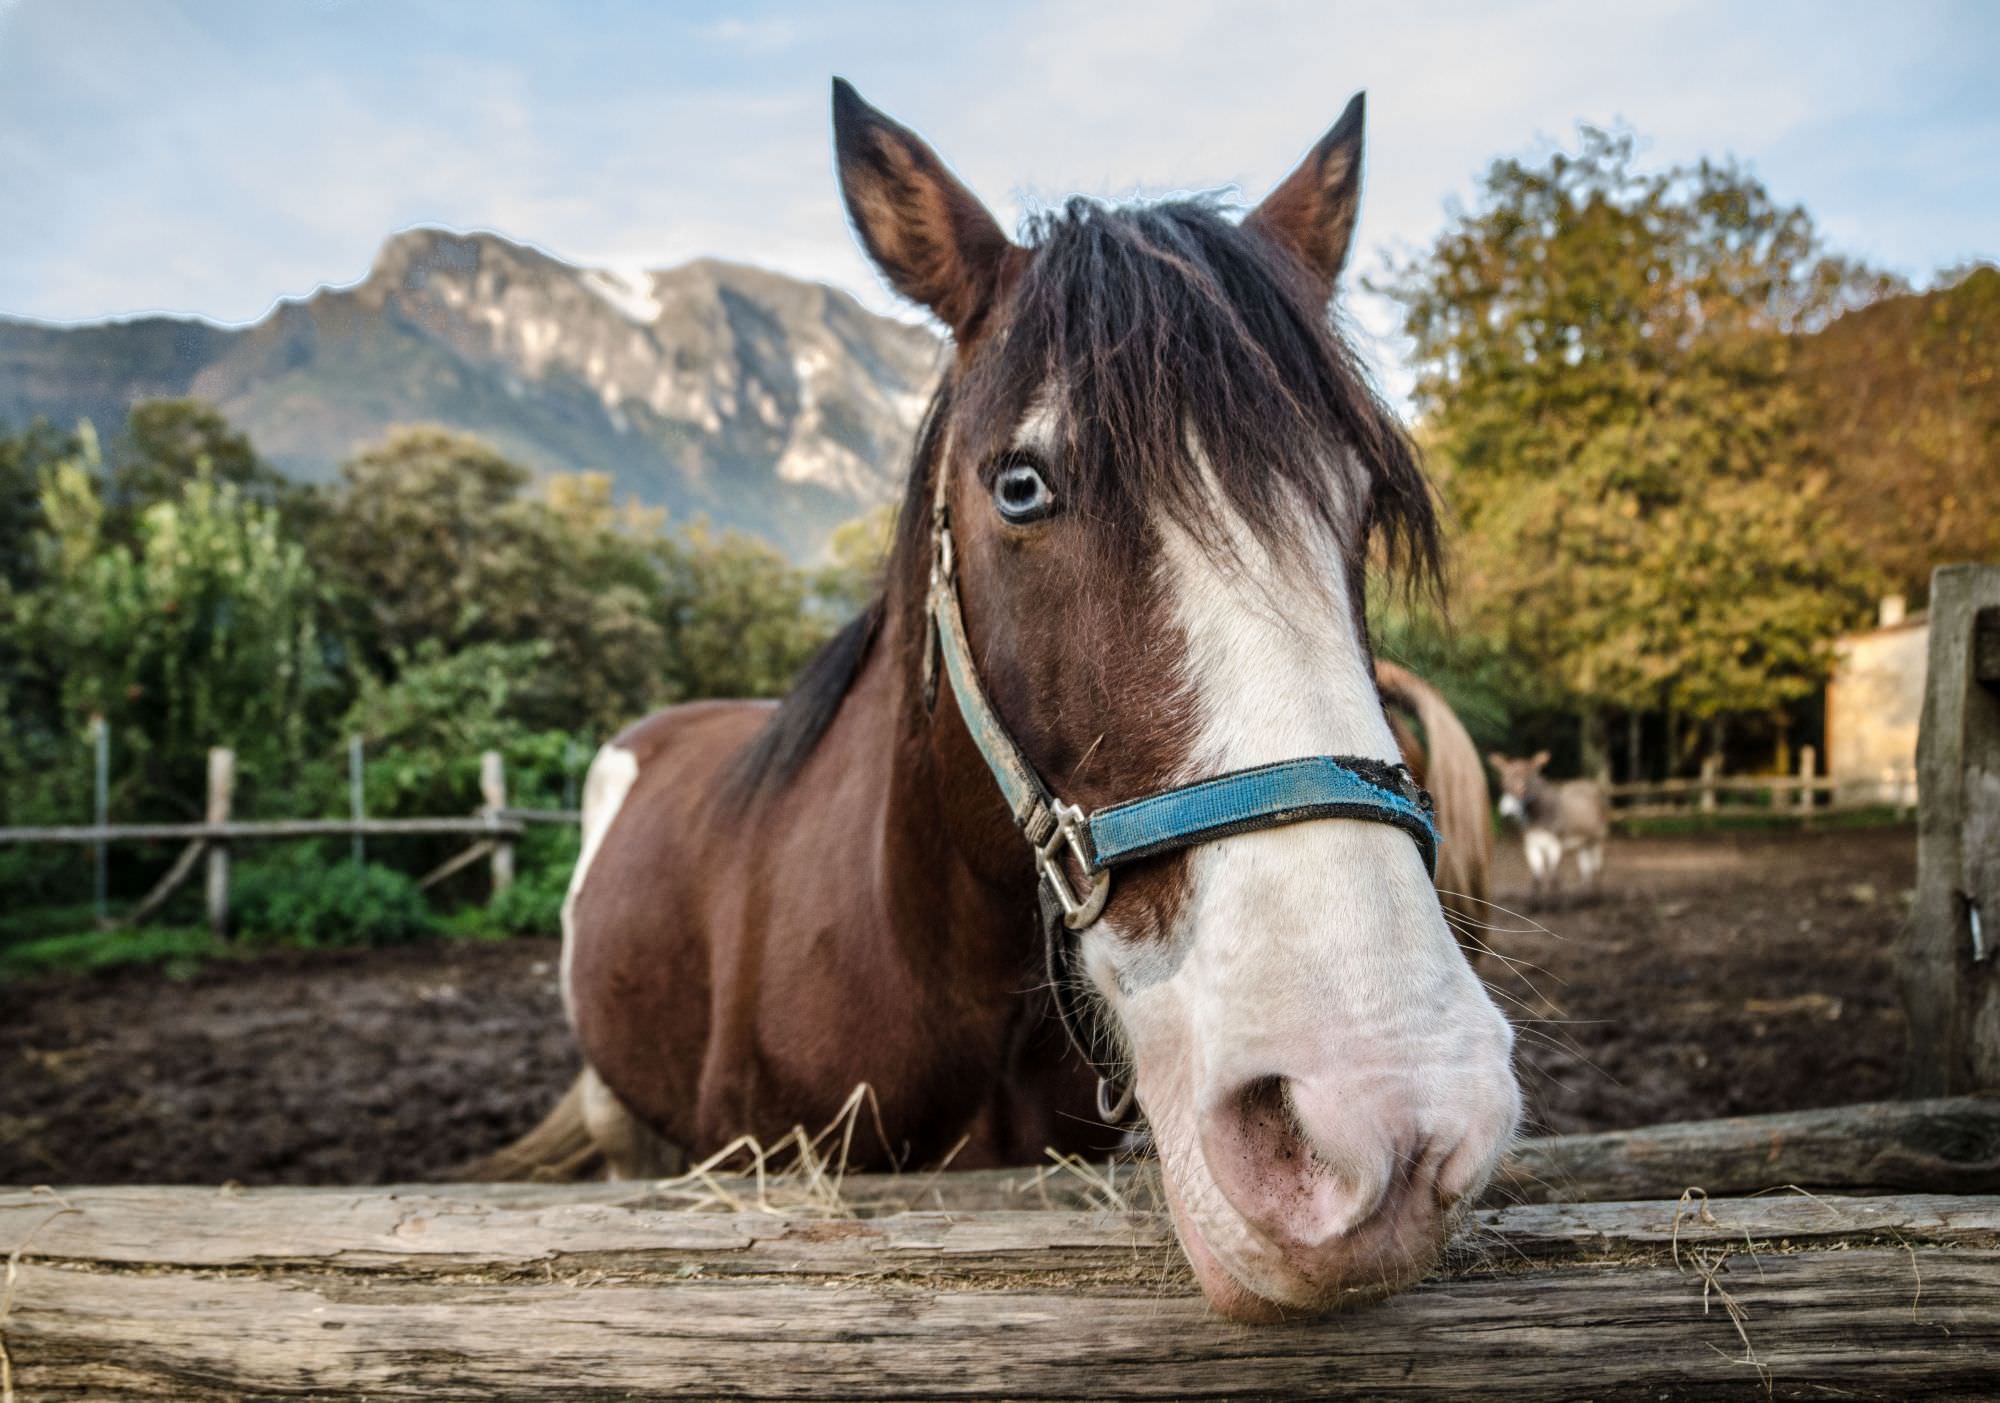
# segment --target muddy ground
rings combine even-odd
[[[386,951],[299,953],[211,965],[182,980],[138,969],[0,987],[0,1183],[166,1182],[373,1183],[436,1178],[524,1129],[564,1089],[576,1066],[556,997],[556,941],[520,940],[502,944],[443,944]],[[1487,961],[1487,974],[1521,1027],[1524,1077],[1538,1129],[1575,1131],[1874,1099],[1894,1094],[1904,1033],[1890,959],[1914,875],[1914,834],[1908,827],[1804,834],[1655,838],[1614,843],[1602,900],[1539,915],[1546,931],[1498,914],[1490,941],[1520,967]],[[1503,844],[1495,900],[1522,906],[1526,879],[1513,845]]]

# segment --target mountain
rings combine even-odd
[[[797,558],[816,554],[833,525],[895,495],[922,407],[942,365],[939,340],[927,331],[870,313],[844,292],[754,268],[707,259],[632,279],[575,266],[497,236],[418,229],[391,237],[361,283],[281,303],[260,322],[239,329],[166,316],[66,327],[0,318],[0,421],[19,425],[40,414],[59,424],[87,416],[108,432],[138,398],[189,395],[214,403],[278,467],[301,480],[326,481],[353,450],[399,423],[430,422],[477,434],[540,472],[606,471],[620,495],[763,535]]]

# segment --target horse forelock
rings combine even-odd
[[[1218,526],[1218,506],[1241,518],[1262,545],[1284,555],[1314,532],[1300,509],[1358,547],[1370,532],[1382,541],[1387,561],[1425,582],[1436,578],[1440,546],[1432,499],[1413,445],[1286,252],[1200,198],[1118,208],[1079,198],[1029,223],[1029,258],[1003,318],[965,367],[953,417],[967,452],[982,460],[996,456],[1030,410],[1046,422],[1058,492],[1102,537],[1111,554],[1131,556],[1155,541],[1157,525],[1168,520],[1210,549],[1227,550],[1228,531]]]

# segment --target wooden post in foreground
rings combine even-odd
[[[1801,784],[1797,794],[1796,803],[1800,810],[1809,814],[1815,805],[1815,794],[1811,786],[1816,774],[1816,748],[1811,745],[1803,745],[1799,751],[1798,774]]]
[[[1719,754],[1711,753],[1703,758],[1701,769],[1701,787],[1699,797],[1699,812],[1706,814],[1715,812],[1717,807],[1717,794],[1714,786],[1719,773],[1721,760]]]
[[[485,813],[490,817],[498,815],[507,805],[503,759],[498,751],[489,750],[482,754],[480,781]],[[491,860],[492,891],[495,896],[510,887],[514,878],[514,846],[511,837],[501,836],[495,839]]]
[[[1909,1029],[1906,1091],[1915,1097],[2000,1088],[2000,822],[2000,565],[1957,565],[1936,569],[1931,582],[1928,669],[1918,749],[1918,882],[1915,905],[1901,954],[1901,972]]]
[[[209,930],[218,939],[227,937],[229,929],[230,846],[226,840],[214,839],[207,845],[206,907]],[[235,758],[232,749],[217,747],[208,751],[206,821],[212,824],[227,823],[231,816],[235,770]]]

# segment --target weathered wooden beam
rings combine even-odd
[[[1978,618],[1988,610],[2000,610],[2000,564],[1940,567],[1931,578],[1927,672],[1918,746],[1919,795],[1917,895],[1899,955],[1908,1030],[1906,1087],[1911,1095],[1934,1096],[2000,1087],[2000,692],[1978,681],[1975,639]]]
[[[1507,1160],[1489,1193],[1489,1201],[1569,1202],[1599,1199],[1672,1197],[1693,1186],[1717,1195],[1750,1193],[1789,1185],[1838,1192],[1893,1190],[1942,1193],[2000,1193],[2000,1098],[1972,1096],[1925,1101],[1871,1103],[1813,1110],[1660,1125],[1625,1131],[1545,1138],[1526,1142]]]
[[[1321,1321],[1252,1329],[1218,1321],[1192,1287],[1163,1219],[1154,1214],[919,1213],[864,1219],[673,1213],[595,1203],[535,1207],[489,1203],[479,1190],[436,1186],[426,1193],[173,1189],[78,1190],[0,1195],[0,1249],[19,1252],[9,1312],[0,1327],[20,1397],[205,1398],[278,1395],[523,1399],[648,1396],[1013,1398],[1295,1396],[1452,1398],[1734,1396],[1837,1390],[1901,1397],[1978,1395],[2000,1359],[2000,1202],[1989,1198],[1843,1199],[1806,1197],[1510,1208],[1479,1213],[1454,1261],[1411,1292]]]

